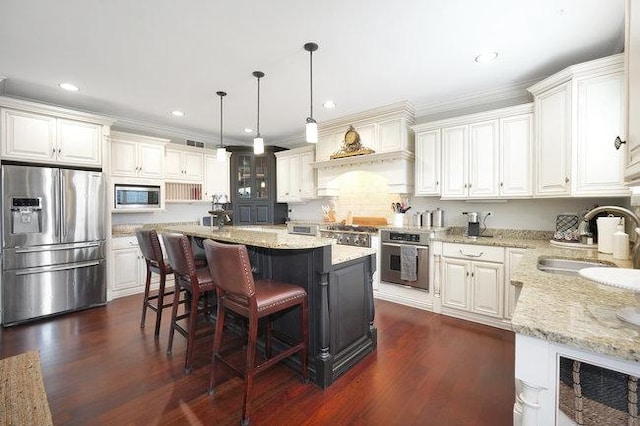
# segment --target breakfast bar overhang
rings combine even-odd
[[[374,322],[375,313],[373,299],[372,276],[376,269],[375,249],[336,245],[332,239],[287,234],[285,229],[274,227],[227,227],[219,229],[204,226],[188,225],[162,227],[157,231],[182,233],[196,240],[211,239],[221,242],[243,244],[247,246],[254,275],[259,278],[269,278],[300,285],[307,291],[309,304],[309,379],[322,388],[326,388],[363,358],[377,348],[377,332]],[[297,312],[292,311],[275,320],[273,330],[284,338],[298,339],[299,330]],[[299,362],[294,357],[287,362]]]

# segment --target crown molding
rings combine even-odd
[[[55,115],[56,117],[77,120],[81,120],[109,126],[113,124],[114,120],[110,117],[103,115],[98,115],[93,113],[65,108],[60,106],[45,104],[24,99],[6,96],[0,96],[0,106],[9,108],[25,110],[36,113],[50,115]]]
[[[324,122],[318,123],[318,129],[319,133],[329,133],[336,129],[343,129],[347,126],[352,125],[356,127],[374,122],[379,122],[392,119],[403,118],[407,120],[408,124],[414,124],[415,108],[409,101],[402,101],[396,103],[387,105],[334,119]]]
[[[570,66],[550,76],[527,88],[527,90],[535,96],[536,95],[573,79],[586,75],[592,75],[597,72],[603,74],[624,71],[624,54],[621,53]]]
[[[6,91],[6,82],[7,78],[1,75],[0,76],[0,96],[4,96]]]
[[[415,132],[419,132],[444,127],[448,127],[471,123],[474,122],[486,121],[513,116],[533,113],[533,102],[520,105],[491,110],[478,113],[469,114],[460,116],[417,124],[411,127]]]
[[[515,83],[510,85],[469,94],[432,103],[424,104],[416,108],[416,117],[425,117],[445,112],[461,110],[466,108],[475,107],[508,100],[519,99],[520,103],[530,100],[527,92],[527,88],[540,79],[534,79],[523,82]]]

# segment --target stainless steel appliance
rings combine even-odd
[[[468,223],[467,236],[471,238],[476,238],[480,235],[480,231],[479,212],[463,212],[463,214],[467,215]]]
[[[7,164],[2,164],[0,177],[2,190],[2,324],[7,326],[40,317],[106,303],[105,229],[105,197],[102,173],[98,171],[86,171]]]
[[[114,209],[121,209],[155,208],[161,208],[161,191],[160,186],[146,185],[114,184]]]
[[[288,222],[287,225],[287,229],[289,234],[295,234],[313,236],[317,236],[319,232],[319,225],[315,224],[308,224]]]
[[[429,254],[430,232],[399,231],[381,230],[381,246],[380,259],[381,281],[391,283],[409,286],[425,290],[429,290]],[[416,249],[409,251],[414,253],[415,257],[414,262],[403,262],[402,256],[403,246],[412,246]],[[408,280],[402,279],[403,272],[402,269],[403,264],[413,265],[416,271],[404,271],[414,276],[416,280]]]
[[[330,224],[320,231],[320,235],[323,237],[336,239],[337,244],[364,247],[372,247],[372,234],[377,234],[379,228],[368,226],[348,225],[334,224]]]

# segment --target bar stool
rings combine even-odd
[[[198,327],[197,321],[199,311],[198,307],[200,297],[204,296],[203,311],[208,314],[208,306],[207,299],[208,293],[216,289],[211,278],[208,267],[197,269],[190,242],[186,235],[178,234],[163,233],[163,238],[169,261],[173,268],[175,280],[175,290],[176,294],[181,290],[185,290],[191,295],[186,306],[184,314],[178,315],[179,299],[174,297],[172,308],[172,313],[167,354],[171,355],[174,331],[179,333],[187,339],[187,346],[185,362],[185,373],[190,373],[192,369],[193,348],[196,339],[213,333],[214,327]],[[186,327],[181,326],[178,322],[183,319],[187,319]]]
[[[158,338],[160,329],[162,312],[164,308],[171,307],[172,303],[164,303],[164,297],[175,294],[173,289],[167,290],[165,286],[167,275],[174,273],[168,262],[164,257],[156,230],[146,229],[138,229],[136,232],[136,237],[138,241],[140,250],[145,258],[146,264],[146,277],[141,320],[140,327],[144,328],[146,319],[147,307],[156,313],[156,319],[154,337]],[[160,274],[160,279],[159,288],[157,294],[150,294],[150,286],[152,273]],[[179,293],[173,297],[179,298]]]
[[[269,279],[254,281],[246,246],[240,245],[221,244],[211,240],[204,240],[204,247],[211,276],[217,287],[218,308],[210,378],[209,393],[213,394],[215,390],[215,367],[217,358],[244,378],[242,425],[248,425],[250,408],[249,397],[253,382],[253,377],[256,373],[274,365],[281,360],[295,353],[300,352],[303,380],[307,380],[308,334],[308,310],[307,293],[302,287]],[[272,326],[272,318],[268,318],[265,340],[265,354],[266,360],[255,366],[258,319],[296,307],[300,308],[301,341],[291,346],[274,356],[271,352]],[[249,330],[248,343],[246,350],[246,363],[244,371],[224,358],[220,352],[226,308],[248,319]]]

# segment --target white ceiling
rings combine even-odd
[[[414,103],[419,113],[458,99],[526,85],[572,64],[621,52],[624,29],[624,0],[282,0],[136,0],[0,0],[0,75],[5,77],[5,95],[23,97],[117,117],[121,127],[158,127],[168,136],[178,134],[210,142],[219,139],[219,99],[214,92],[225,89],[225,139],[249,144],[253,136],[241,132],[244,127],[255,127],[257,86],[252,72],[259,69],[267,74],[261,81],[261,131],[266,144],[284,146],[299,143],[309,111],[309,54],[302,49],[305,42],[316,41],[320,48],[314,55],[314,116],[320,122],[404,100]],[[491,64],[475,64],[474,57],[485,49],[497,50],[501,55]],[[69,81],[80,87],[80,92],[70,93],[57,88],[57,83]],[[338,104],[334,110],[325,110],[320,104],[330,98]],[[187,115],[178,119],[169,112],[178,109]]]

